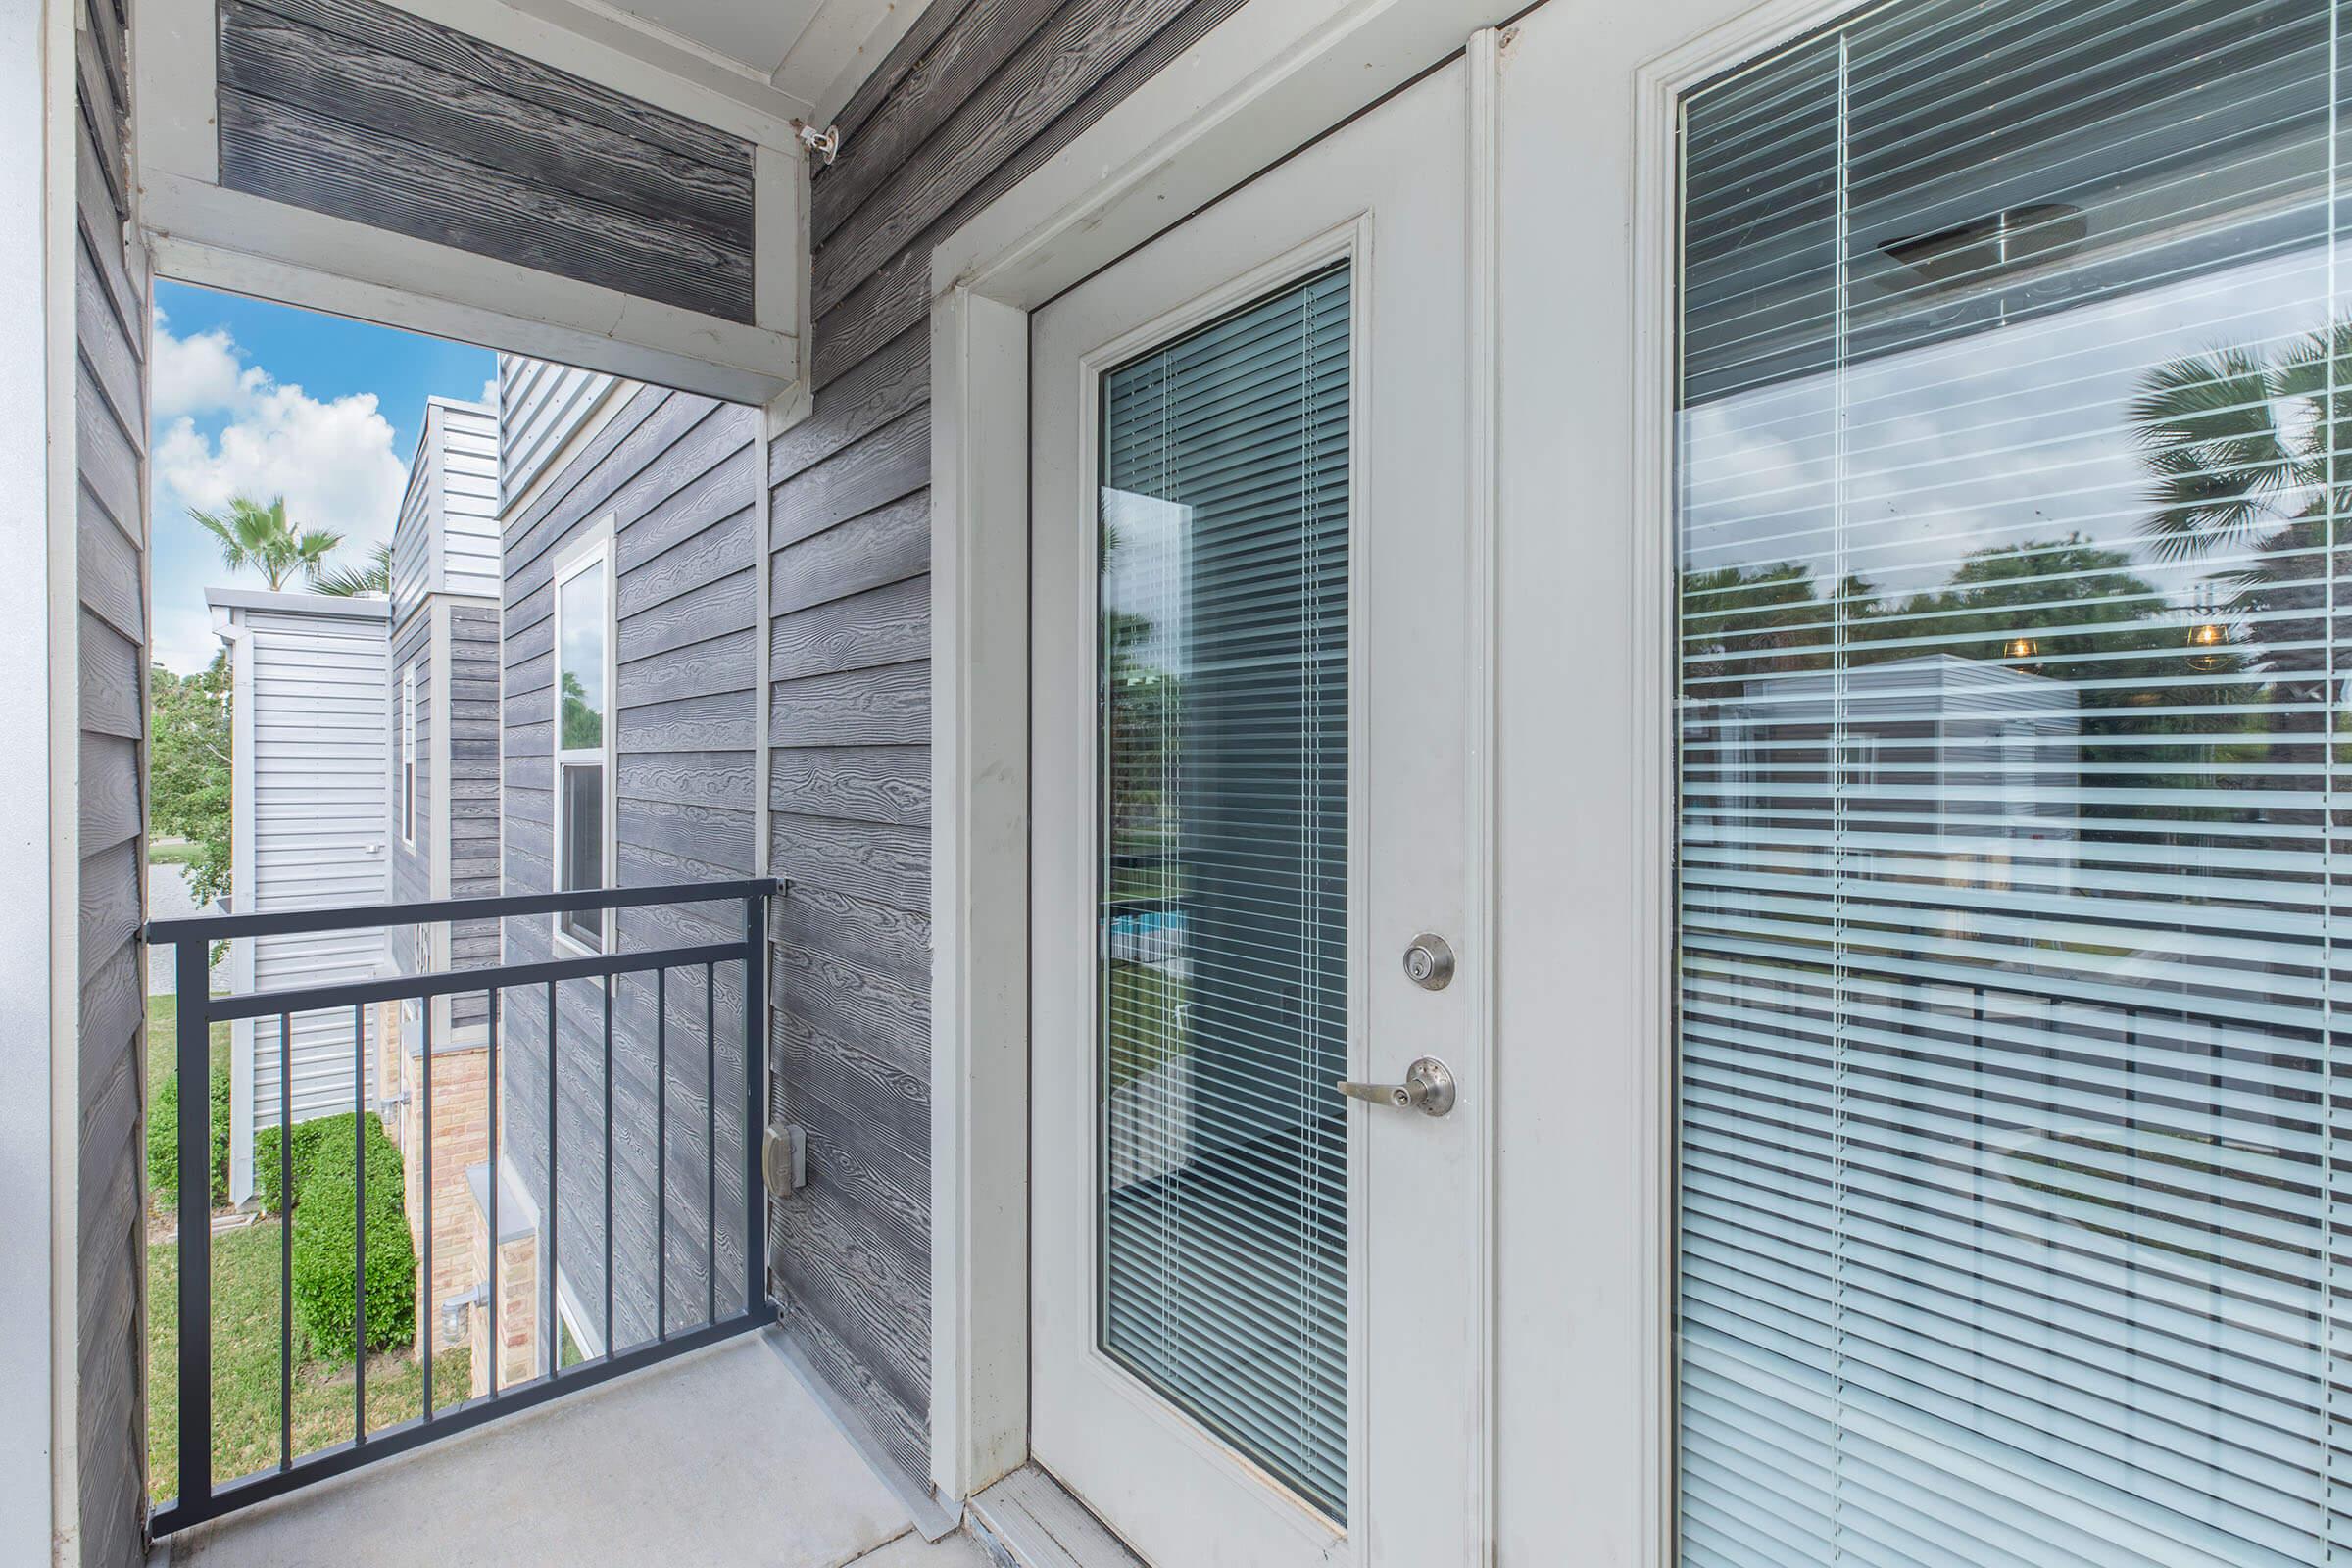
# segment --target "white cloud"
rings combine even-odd
[[[154,399],[161,429],[153,452],[158,522],[171,527],[189,507],[215,512],[239,495],[263,502],[283,495],[289,520],[297,529],[324,528],[344,535],[352,560],[372,543],[389,538],[406,480],[406,468],[393,448],[393,430],[370,392],[321,402],[295,384],[279,384],[259,367],[244,365],[232,337],[219,328],[183,339],[158,327]],[[198,416],[226,415],[216,435],[199,428]]]
[[[494,412],[499,406],[499,377],[495,373],[484,381],[477,401]]]
[[[270,382],[270,377],[257,367],[242,366],[233,338],[224,328],[217,328],[180,339],[162,327],[160,319],[155,339],[152,393],[154,415],[159,420],[245,408]]]

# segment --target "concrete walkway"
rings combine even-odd
[[[148,874],[149,917],[157,920],[191,916],[199,912],[189,887],[186,867],[174,864],[150,862]],[[159,946],[149,951],[147,995],[172,994],[175,988],[175,952],[171,946]]]
[[[435,1568],[519,1568],[522,1564],[647,1565],[651,1568],[987,1568],[987,1557],[967,1536],[926,1544],[898,1494],[875,1474],[773,1347],[756,1333],[628,1377],[174,1537],[155,1557],[176,1568],[311,1568],[315,1565],[428,1564]]]

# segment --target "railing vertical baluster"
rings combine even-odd
[[[488,1018],[485,1086],[488,1159],[485,1182],[487,1195],[486,1348],[488,1367],[485,1389],[490,1397],[497,1396],[503,1347],[500,1328],[498,1271],[501,1243],[499,1225],[500,1166],[500,1084],[498,1054],[502,988],[494,986],[487,991]]]
[[[603,1200],[604,1203],[605,1266],[604,1277],[605,1355],[609,1361],[616,1347],[614,1315],[613,1156],[613,1063],[612,999],[619,977],[608,976],[603,986],[603,1092],[605,1120]]]
[[[716,1073],[714,963],[706,963],[706,1035],[707,1056],[706,1096],[706,1258],[707,1323],[717,1322],[716,1286],[715,1127]]]
[[[210,1284],[210,1152],[209,942],[198,936],[179,939],[176,950],[179,1267],[179,1507],[204,1510],[210,1503],[212,1462]]]
[[[666,1003],[665,970],[657,970],[656,1021],[657,1025],[657,1173],[656,1196],[657,1244],[657,1340],[666,1340]]]
[[[292,1226],[294,1176],[291,1149],[291,1013],[280,1013],[279,1142],[277,1152],[279,1193],[280,1253],[280,1355],[281,1471],[291,1467],[292,1342]]]
[[[355,1165],[355,1446],[365,1443],[367,1432],[365,1409],[366,1359],[368,1348],[366,1322],[366,1249],[365,1036],[363,1007],[356,1004],[353,1010],[355,1030],[355,1086],[354,1140]]]
[[[421,1167],[419,1203],[421,1210],[421,1277],[423,1281],[421,1420],[429,1422],[433,1414],[433,1365],[437,1349],[437,1323],[434,1312],[432,1250],[432,1216],[434,1196],[432,1182],[432,1028],[433,999],[425,999],[420,1006],[421,1026],[420,1073],[421,1079]]]
[[[765,1271],[765,1207],[760,1171],[760,1143],[765,1127],[765,1077],[766,895],[756,892],[745,897],[743,1033],[745,1099],[743,1136],[746,1236],[745,1313],[755,1321],[765,1322],[773,1315],[767,1305]]]
[[[547,1153],[545,1224],[545,1254],[541,1259],[546,1306],[541,1326],[548,1379],[557,1379],[561,1365],[561,1323],[558,1308],[557,1264],[558,1201],[558,1071],[559,1065],[557,982],[551,980],[547,986]]]
[[[179,1499],[151,1516],[163,1536],[259,1500],[774,1319],[766,1282],[768,1243],[761,1139],[767,1115],[768,897],[783,884],[762,880],[647,890],[606,890],[577,896],[583,907],[610,908],[744,900],[741,936],[650,953],[612,953],[500,966],[483,975],[417,975],[218,998],[209,995],[209,942],[215,938],[365,927],[394,913],[470,915],[465,901],[154,922],[143,933],[150,944],[174,943],[180,1004],[175,1040],[176,1070],[188,1086],[174,1131],[180,1161]],[[213,1370],[210,1093],[211,1026],[220,1020],[263,1019],[278,1016],[279,1453],[275,1471],[222,1495],[216,1491]],[[302,1010],[326,1020],[351,1007],[354,1086],[353,1434],[347,1451],[305,1457],[294,1454],[293,1223],[302,1194],[294,1156],[292,1015]],[[368,1117],[375,1112],[370,1052],[396,1049],[389,1028],[370,1039],[369,1007],[407,998],[423,1003],[416,1093],[421,1096],[417,1175],[426,1207],[419,1234],[424,1362],[421,1416],[370,1434],[368,1402]],[[435,1367],[442,1302],[434,1279],[434,1178],[446,1161],[434,1148],[434,1002],[482,983],[486,1015],[487,1237],[483,1286],[487,1398],[461,1396],[445,1415],[437,1410]],[[500,1044],[506,989],[545,984],[548,1053],[545,1223],[542,1231],[547,1376],[502,1392],[505,1314],[500,1276],[503,1144]],[[560,984],[574,978],[600,982],[604,1031],[605,1353],[565,1378],[560,1268],[562,1064]],[[618,1318],[616,988],[623,974],[655,973],[656,1054],[656,1335],[621,1349]],[[667,972],[704,965],[706,1320],[668,1333],[668,1126]],[[717,967],[743,960],[744,1312],[722,1316],[719,1297]],[[483,915],[501,918],[569,906],[570,896],[478,900]],[[395,1058],[372,1059],[381,1074]]]

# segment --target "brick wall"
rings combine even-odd
[[[382,1119],[403,1156],[406,1212],[418,1258],[416,1353],[423,1353],[428,1333],[437,1350],[465,1342],[466,1330],[450,1335],[441,1326],[439,1303],[468,1294],[484,1275],[479,1239],[484,1220],[469,1191],[466,1172],[487,1161],[490,1103],[486,1087],[487,1052],[484,1044],[436,1048],[431,1060],[431,1279],[424,1279],[424,1058],[419,1049],[422,1030],[412,1020],[407,1032],[386,1031],[399,1048],[382,1054],[391,1058],[392,1087],[385,1098]]]

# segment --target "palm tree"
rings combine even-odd
[[[341,543],[342,535],[326,530],[308,530],[297,534],[288,523],[282,495],[264,506],[242,496],[230,498],[226,516],[191,508],[189,514],[219,542],[224,564],[232,569],[251,568],[261,573],[272,591],[280,591],[297,571],[315,582],[322,572],[325,557]]]
[[[390,543],[380,543],[371,548],[368,564],[361,566],[345,566],[314,573],[311,580],[312,590],[318,594],[340,597],[356,597],[366,595],[390,595],[393,551]]]
[[[2156,479],[2148,498],[2156,509],[2140,527],[2157,561],[2176,564],[2222,553],[2238,558],[2213,577],[2228,613],[2253,623],[2255,662],[2278,679],[2288,702],[2315,703],[2324,695],[2331,628],[2327,623],[2328,583],[2346,564],[2328,559],[2343,548],[2329,522],[2352,501],[2352,474],[2334,455],[2352,450],[2352,320],[2291,342],[2275,355],[2233,347],[2177,359],[2149,369],[2127,412],[2144,462]]]

